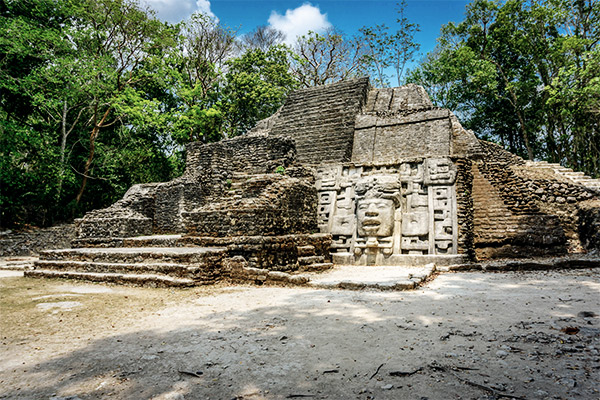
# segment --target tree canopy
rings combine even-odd
[[[524,157],[554,161],[598,176],[600,153],[600,97],[599,2],[591,0],[474,0],[467,8],[464,22],[444,26],[435,51],[425,56],[416,69],[406,72],[420,48],[413,38],[420,28],[405,17],[406,2],[396,4],[396,26],[366,26],[350,36],[334,28],[322,33],[310,32],[298,38],[293,46],[282,45],[285,35],[273,28],[261,26],[243,36],[208,15],[196,14],[177,24],[164,23],[136,0],[0,0],[0,226],[49,225],[79,216],[91,209],[104,207],[120,198],[132,184],[173,179],[184,171],[185,144],[194,141],[211,142],[240,135],[279,108],[291,90],[369,75],[375,87],[411,81],[424,85],[436,104],[457,112],[466,127]]]
[[[511,151],[530,159],[541,159],[559,163],[598,177],[600,173],[600,53],[598,45],[600,38],[600,3],[592,0],[541,0],[537,1],[509,0],[504,2],[488,0],[476,0],[467,6],[465,20],[457,24],[451,23],[443,27],[436,50],[427,56],[409,76],[409,81],[424,85],[437,105],[449,108],[458,112],[465,126],[474,130],[484,138],[498,142]]]

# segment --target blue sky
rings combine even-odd
[[[143,0],[158,12],[159,18],[173,22],[177,22],[188,17],[192,12],[202,11],[219,19],[221,23],[237,30],[239,34],[251,31],[259,25],[272,25],[287,33],[289,42],[293,40],[293,36],[304,33],[309,30],[321,31],[332,25],[348,35],[356,34],[360,27],[384,23],[393,29],[396,19],[396,1],[358,0],[324,0],[307,2],[303,1],[273,0]],[[415,37],[416,41],[421,44],[421,53],[424,54],[434,48],[441,26],[451,21],[458,22],[463,19],[465,7],[469,2],[461,0],[407,0],[406,15],[411,22],[419,24],[421,31]]]

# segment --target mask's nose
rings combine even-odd
[[[376,205],[372,203],[370,204],[369,204],[367,209],[365,213],[365,215],[371,217],[375,217],[379,215],[379,212]]]

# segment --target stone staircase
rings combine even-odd
[[[316,255],[316,250],[314,246],[310,245],[306,245],[304,246],[298,246],[298,258],[299,268],[301,271],[314,272],[318,272],[326,270],[332,268],[333,264],[326,261],[324,256],[320,255]]]
[[[278,283],[298,285],[309,282],[304,273],[326,271],[334,266],[328,259],[328,235],[316,234],[312,235],[293,235],[266,237],[207,237],[172,235],[141,236],[129,238],[77,239],[74,243],[78,248],[42,251],[38,260],[33,263],[33,268],[25,271],[25,276],[37,278],[59,278],[154,287],[185,287],[212,284],[223,281],[242,283]]]
[[[150,247],[139,248],[123,247],[121,248],[81,248],[43,251],[40,255],[40,259],[34,263],[34,269],[25,271],[25,276],[37,278],[44,277],[73,279],[97,282],[104,282],[128,284],[155,287],[185,287],[218,282],[222,273],[219,269],[226,254],[226,249],[222,248]]]
[[[11,270],[20,271],[28,269],[32,267],[34,263],[39,258],[28,256],[11,256],[7,257],[0,257],[0,270]]]
[[[569,168],[564,167],[557,163],[549,163],[545,161],[526,161],[525,164],[528,168],[548,171],[554,173],[575,183],[596,191],[600,193],[600,179],[594,179],[582,172],[576,172]]]
[[[476,240],[484,242],[500,242],[505,240],[508,232],[516,232],[519,228],[519,216],[510,211],[510,210],[502,200],[498,191],[481,173],[475,164],[473,168],[473,193],[474,219],[474,231]]]
[[[246,238],[245,258],[238,254],[240,243],[229,243],[233,238],[218,238],[182,237],[178,235],[159,235],[124,239],[118,243],[123,247],[90,247],[43,251],[31,269],[25,270],[23,275],[33,278],[56,278],[151,287],[177,287],[182,288],[224,282],[287,285],[327,289],[359,290],[363,289],[384,290],[409,290],[417,288],[435,272],[435,265],[419,266],[384,266],[376,267],[354,266],[332,266],[318,246],[304,243],[296,246],[296,264],[273,266],[253,255],[252,246],[257,244]],[[284,246],[285,240],[270,238],[255,238],[263,246],[272,244]],[[195,241],[202,243],[212,243],[211,247],[183,247]],[[180,247],[159,247],[163,245],[174,243]],[[213,246],[219,242],[228,245],[220,247]],[[145,247],[126,247],[141,245]]]
[[[566,239],[559,220],[556,216],[544,214],[525,201],[518,205],[506,202],[498,188],[494,185],[483,175],[478,166],[474,164],[472,169],[473,178],[474,238],[476,255],[478,259],[485,259],[497,257],[513,257],[532,256],[542,248],[549,252],[561,252]]]

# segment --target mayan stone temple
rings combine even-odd
[[[492,143],[478,140],[473,133],[462,128],[457,118],[448,110],[434,107],[424,89],[415,84],[391,89],[373,89],[366,78],[293,92],[279,111],[242,136],[212,144],[191,143],[187,149],[187,166],[184,175],[170,182],[134,185],[119,202],[105,209],[93,211],[77,222],[78,236],[71,249],[45,251],[28,276],[69,278],[162,286],[188,286],[218,282],[282,283],[308,285],[318,280],[318,276],[338,266],[369,267],[374,275],[381,266],[429,266],[428,270],[477,267],[481,261],[510,258],[559,256],[596,253],[600,247],[600,182],[555,164],[525,161]],[[413,287],[425,278],[410,273],[404,286]]]

